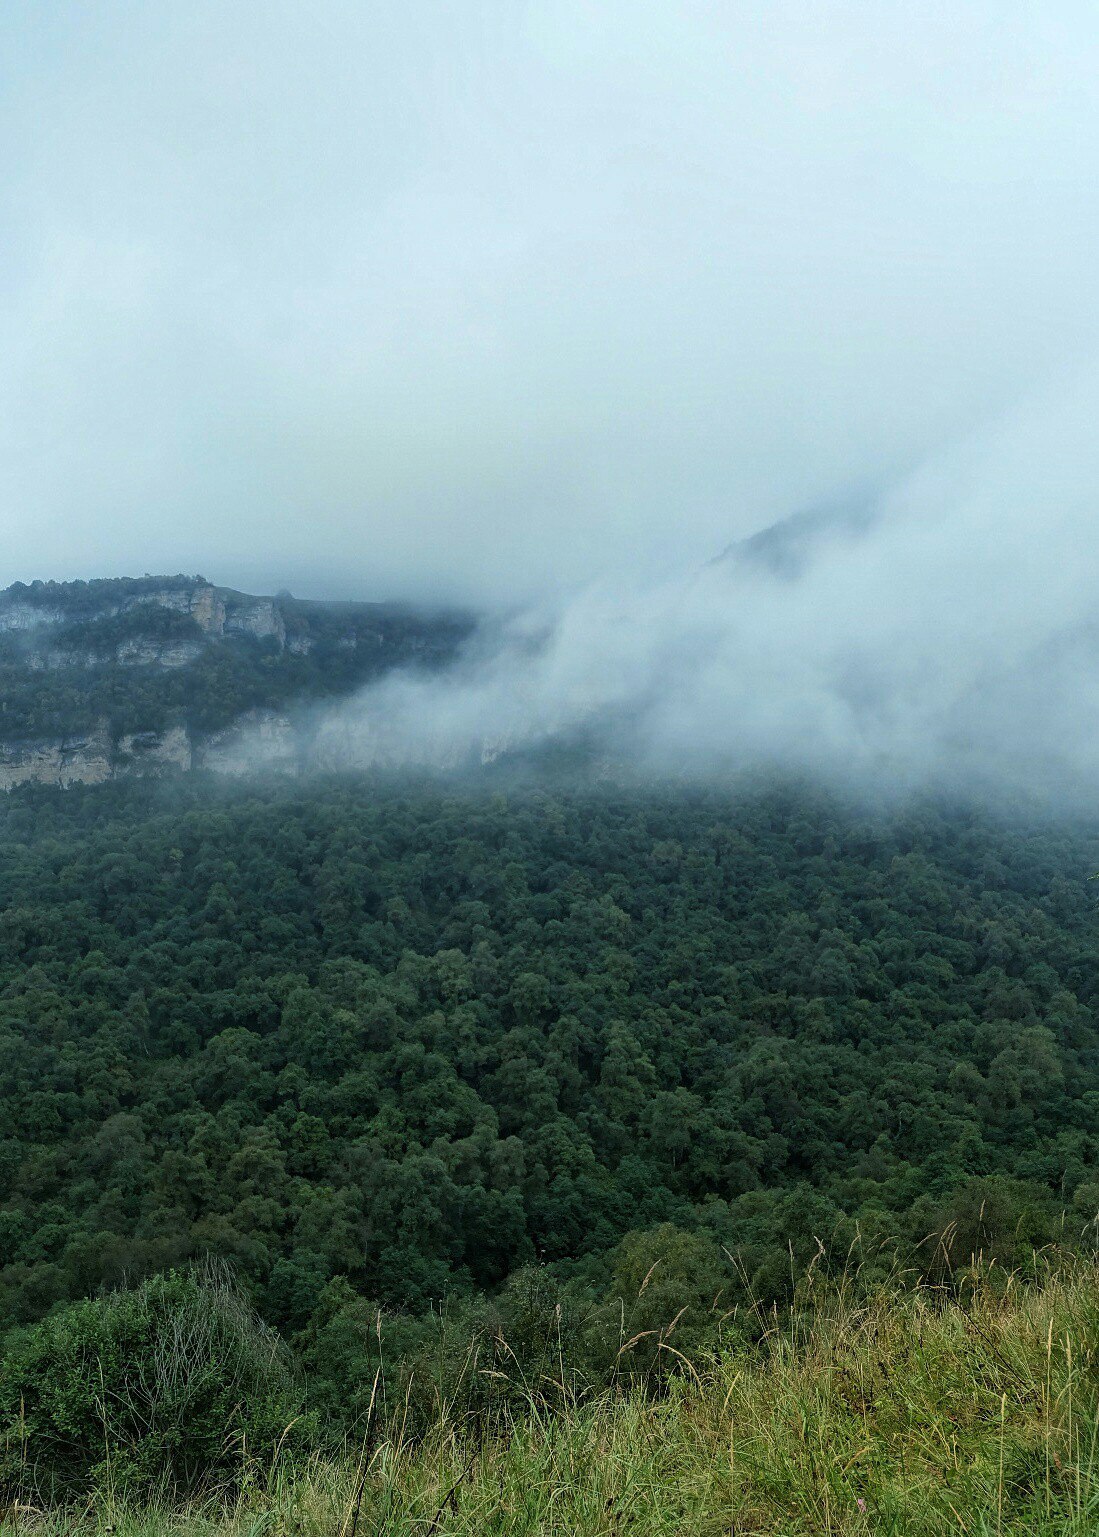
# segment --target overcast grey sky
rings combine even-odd
[[[7,0],[0,20],[0,581],[187,569],[236,586],[362,596],[432,595],[509,604],[608,576],[689,567],[734,539],[806,504],[905,485],[962,442],[981,441],[1091,367],[1099,340],[1099,7],[1086,3],[739,0],[314,0],[309,4],[187,0]]]

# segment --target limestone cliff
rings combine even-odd
[[[275,638],[280,645],[286,640],[286,624],[277,599],[249,595],[208,583],[201,578],[150,578],[86,583],[50,583],[18,584],[0,593],[0,632],[36,633],[81,620],[112,618],[148,604],[191,618],[200,632],[209,637],[237,634]]]
[[[259,767],[291,773],[315,758],[316,724],[326,709],[394,668],[436,669],[452,661],[475,626],[471,617],[376,603],[328,603],[242,593],[193,576],[17,584],[0,593],[0,790],[26,782],[64,786],[141,775],[165,775],[199,769],[236,776]]]
[[[22,741],[0,741],[0,792],[24,782],[67,787],[75,783],[102,783],[116,779],[147,776],[161,777],[202,767],[218,774],[238,776],[261,767],[296,772],[298,765],[297,736],[288,718],[259,711],[248,712],[236,726],[196,740],[185,726],[173,725],[162,730],[127,733],[115,740],[105,720],[100,721],[89,731],[70,736]]]
[[[28,782],[66,787],[75,782],[100,783],[112,778],[114,753],[113,742],[103,722],[89,732],[55,738],[0,743],[0,789],[8,790],[18,784]]]

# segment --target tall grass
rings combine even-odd
[[[184,1510],[119,1508],[105,1494],[83,1509],[8,1511],[0,1530],[52,1537],[155,1537],[319,1537],[616,1537],[627,1532],[662,1537],[815,1537],[864,1533],[1074,1536],[1099,1533],[1099,1268],[1081,1263],[1035,1288],[985,1281],[964,1298],[930,1289],[816,1297],[810,1284],[801,1305],[754,1342],[704,1366],[686,1366],[658,1398],[624,1384],[585,1400],[561,1384],[558,1408],[546,1408],[545,1384],[488,1435],[474,1436],[458,1414],[443,1415],[426,1438],[414,1443],[397,1426],[336,1461],[278,1462],[226,1501],[213,1496]]]

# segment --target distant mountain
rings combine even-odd
[[[866,500],[846,503],[827,504],[791,515],[742,540],[730,544],[713,563],[764,571],[777,578],[790,579],[798,577],[824,549],[834,545],[857,540],[871,529],[878,517],[874,505]]]
[[[260,755],[289,763],[300,749],[302,716],[308,704],[342,697],[398,667],[436,670],[453,661],[476,627],[472,615],[391,604],[299,600],[286,594],[257,596],[214,585],[201,577],[180,575],[70,582],[17,583],[0,593],[0,789],[28,781],[58,784],[204,768],[239,773]]]

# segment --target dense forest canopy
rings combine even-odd
[[[231,1261],[269,1322],[301,1341],[362,1299],[421,1314],[441,1298],[490,1292],[533,1264],[595,1294],[628,1259],[631,1232],[698,1233],[736,1254],[756,1295],[781,1299],[818,1244],[885,1238],[929,1268],[938,1232],[1014,1261],[1058,1233],[1079,1239],[1099,1205],[1099,932],[1088,875],[1099,866],[1099,830],[926,803],[871,812],[801,787],[748,792],[584,786],[495,790],[361,780],[243,787],[116,785],[57,792],[23,787],[0,807],[0,1150],[3,1316],[17,1331],[70,1300],[210,1254]]]

